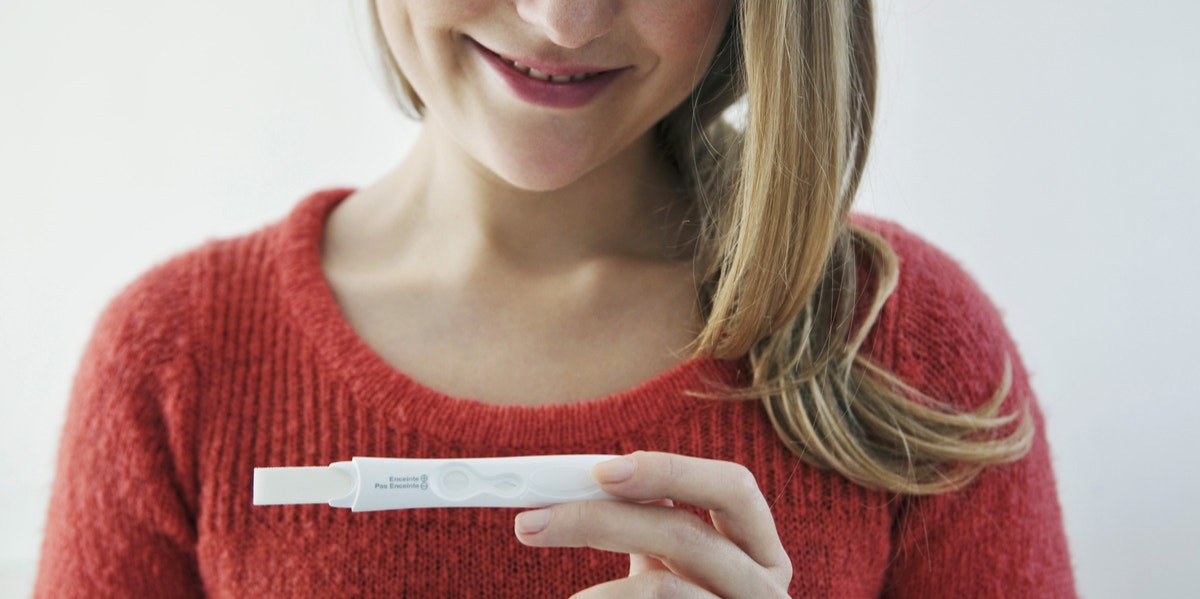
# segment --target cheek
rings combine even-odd
[[[376,5],[380,29],[389,52],[405,76],[410,80],[418,74],[414,68],[414,57],[418,54],[415,47],[414,27],[411,12],[407,2],[403,2],[387,0],[377,0]]]
[[[645,2],[657,9],[641,16],[635,23],[642,23],[638,35],[659,60],[657,68],[665,71],[658,79],[662,85],[659,89],[658,98],[674,107],[689,96],[707,71],[723,36],[733,10],[733,0],[668,0],[660,2]]]
[[[455,69],[454,42],[458,26],[485,18],[489,12],[500,0],[374,0],[387,47],[406,78],[419,90],[429,78],[438,79],[447,75]]]
[[[697,79],[711,60],[733,10],[733,0],[673,0],[665,2],[647,3],[644,11],[635,18],[634,22],[642,24],[640,38],[646,41],[664,61],[686,70]]]

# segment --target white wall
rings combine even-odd
[[[1196,60],[1200,47],[1191,29],[1200,18],[1198,5],[1180,1],[953,2],[949,0],[886,0],[878,4],[884,69],[877,141],[860,208],[898,219],[958,256],[1001,306],[1024,354],[1046,411],[1080,589],[1087,597],[1184,597],[1190,589],[1184,567],[1200,564],[1200,521],[1189,500],[1200,491],[1188,435],[1198,421],[1200,386],[1190,374],[1200,322],[1189,306],[1197,288],[1200,212]],[[246,231],[284,214],[300,196],[320,186],[367,183],[401,156],[414,128],[396,115],[367,67],[348,15],[354,3],[302,0],[159,2],[150,0],[4,0],[0,13],[0,376],[0,596],[25,595],[31,586],[69,381],[95,316],[114,292],[149,265],[209,237]]]

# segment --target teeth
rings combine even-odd
[[[505,61],[516,70],[526,75],[539,80],[547,82],[559,83],[576,82],[592,78],[600,73],[582,73],[574,75],[552,75],[519,63],[515,61]]]

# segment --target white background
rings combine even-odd
[[[1185,597],[1195,590],[1184,573],[1200,564],[1200,525],[1194,433],[1200,417],[1196,363],[1200,321],[1196,316],[1200,216],[1198,78],[1200,5],[1191,2],[886,0],[877,5],[883,72],[876,147],[859,208],[899,220],[959,257],[1003,310],[1034,377],[1046,414],[1079,587],[1085,597]],[[0,559],[0,596],[27,595],[31,587],[69,381],[94,319],[114,292],[148,266],[213,236],[244,232],[284,215],[301,196],[321,186],[366,184],[401,157],[415,128],[395,113],[364,56],[368,37],[354,34],[354,3],[307,0],[164,2],[148,0],[4,0],[0,5]]]

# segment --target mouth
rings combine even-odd
[[[571,75],[553,75],[522,64],[514,60],[509,60],[500,55],[496,55],[500,60],[514,69],[532,78],[547,82],[556,83],[566,83],[583,81],[600,75],[604,71],[596,72],[588,72]]]
[[[532,79],[553,84],[563,84],[576,83],[589,80],[621,69],[607,69],[583,66],[554,66],[541,64],[534,66],[520,62],[516,59],[505,56],[490,49],[473,39],[467,39],[480,51],[513,70]]]
[[[544,61],[537,58],[520,58],[501,55],[468,37],[470,44],[478,54],[500,78],[510,92],[524,102],[546,108],[561,110],[580,108],[591,103],[604,95],[631,67],[607,68],[603,66],[574,63]]]

